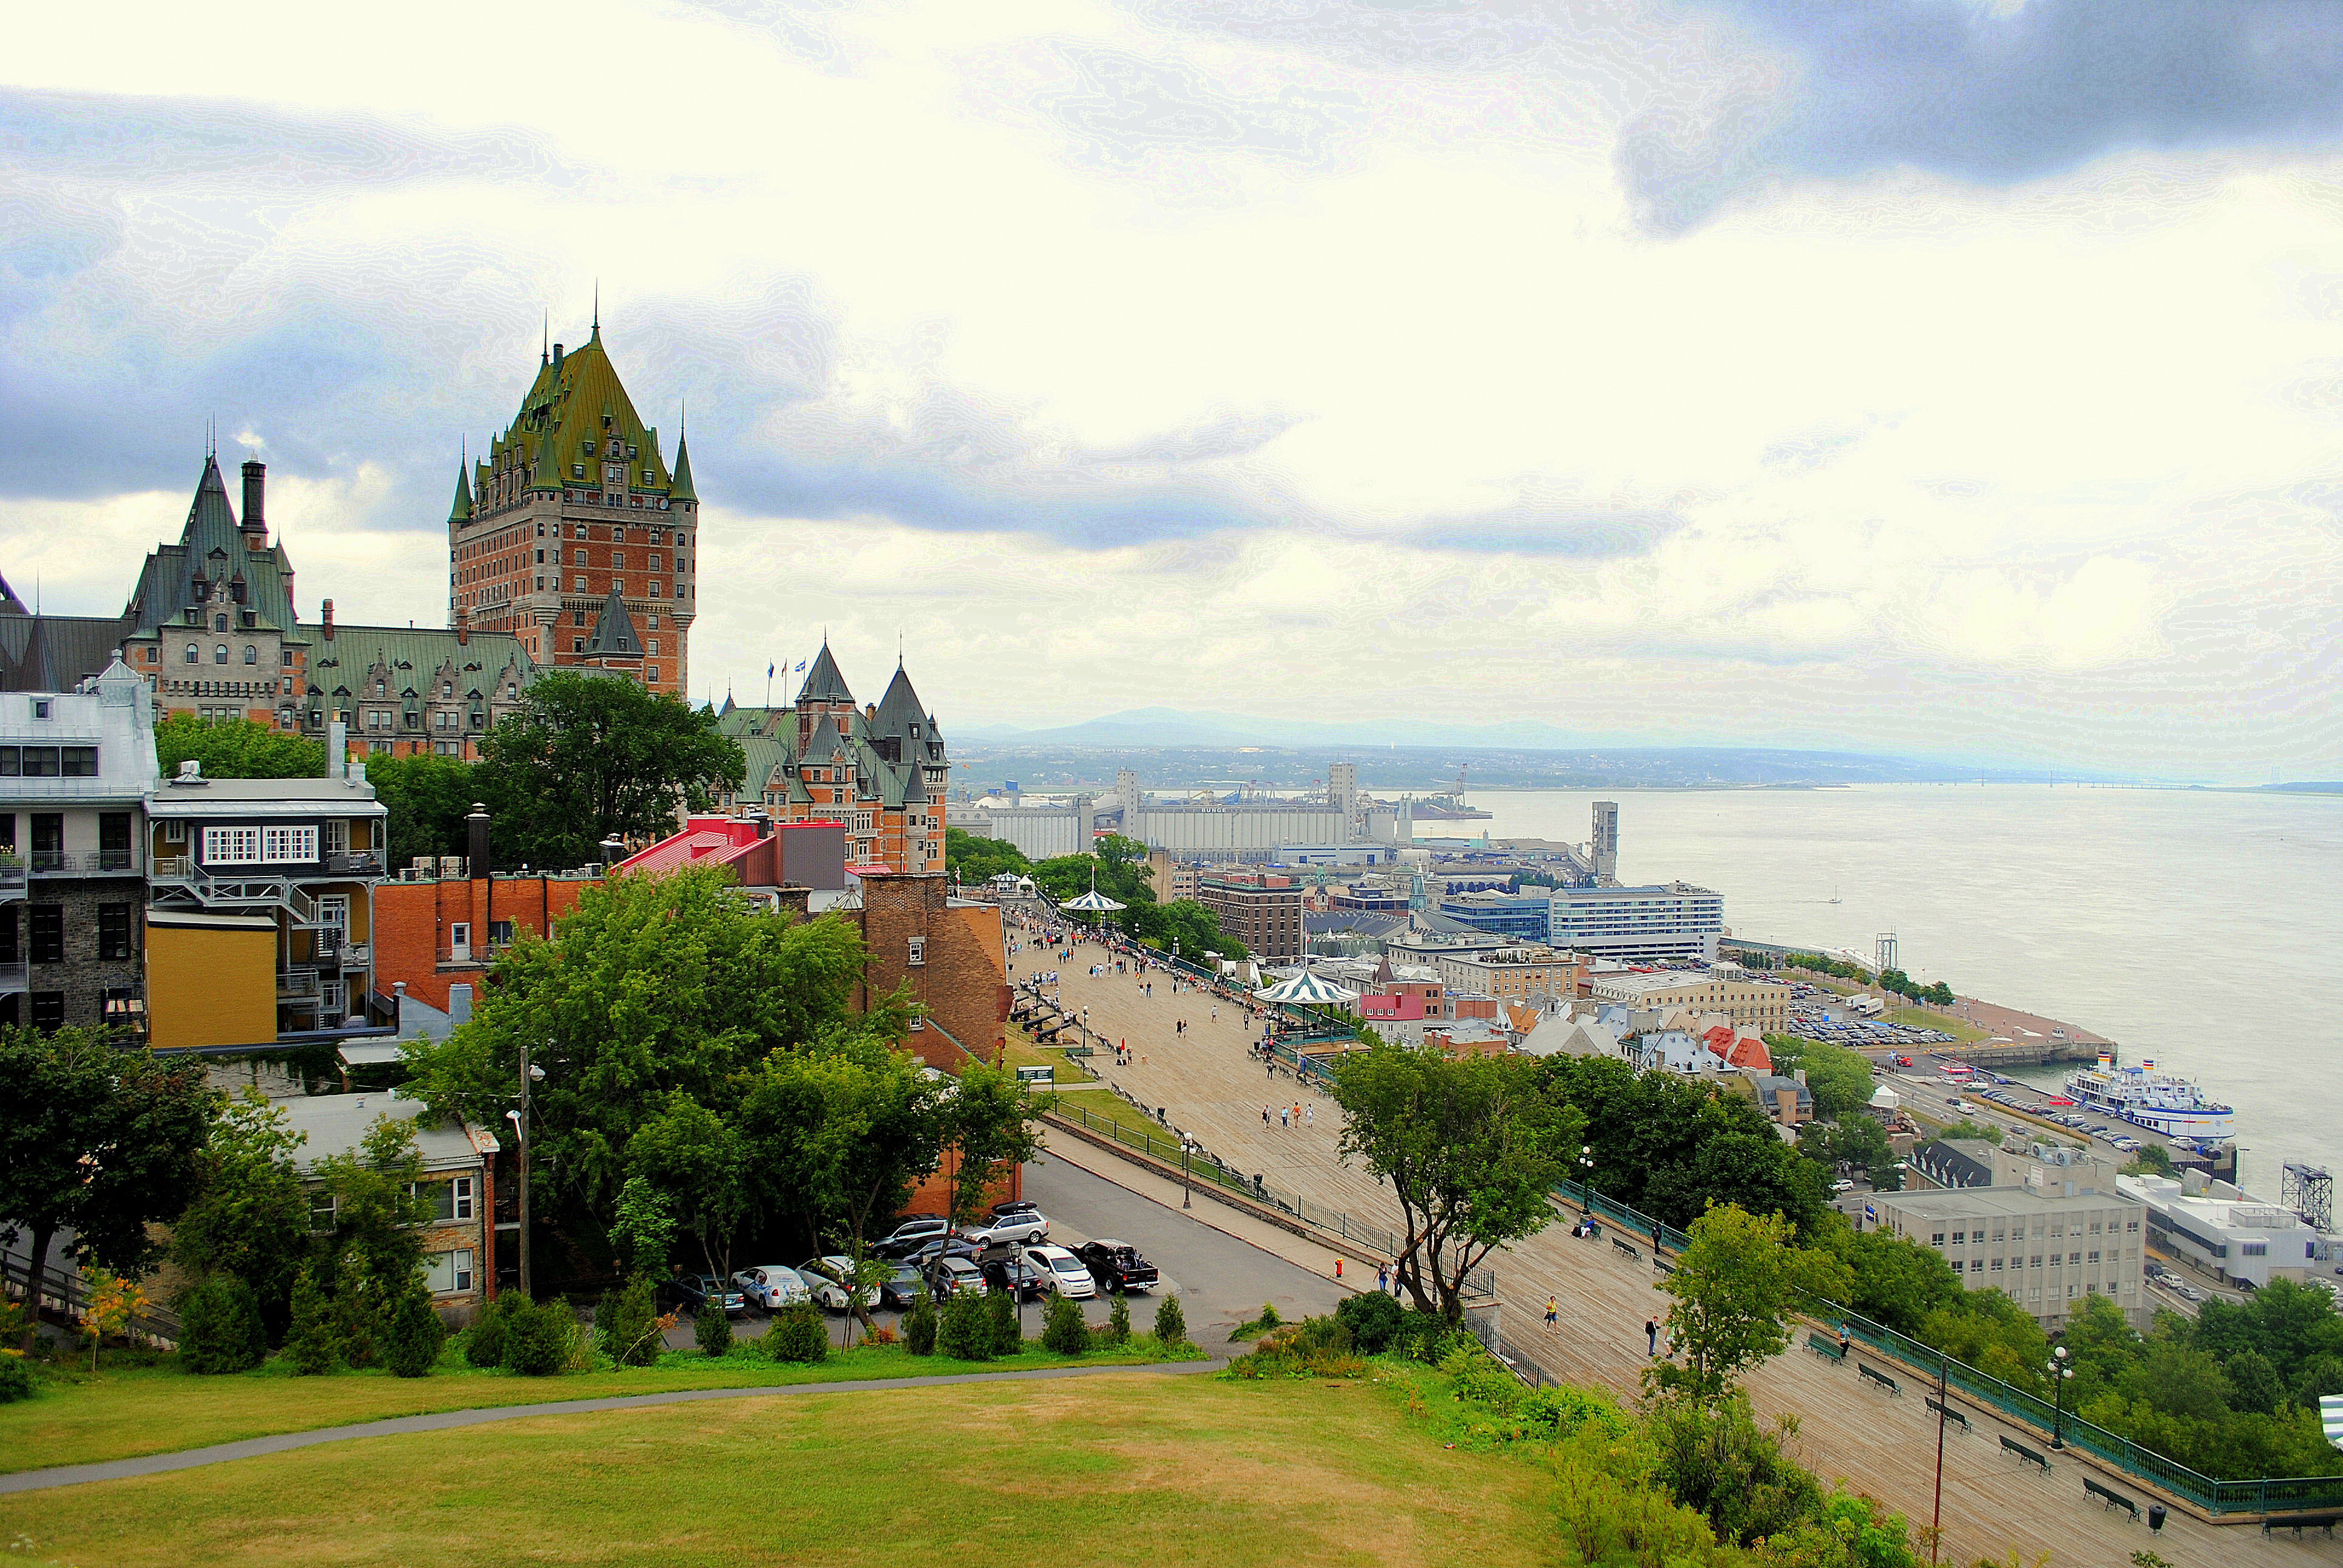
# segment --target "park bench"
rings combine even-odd
[[[1858,1362],[1857,1372],[1861,1377],[1883,1387],[1893,1396],[1900,1397],[1900,1388],[1893,1378],[1868,1364]]]
[[[1807,1348],[1835,1363],[1843,1362],[1843,1354],[1835,1341],[1819,1332],[1810,1333],[1806,1342]]]
[[[1931,1396],[1926,1400],[1926,1408],[1932,1412],[1940,1412],[1946,1420],[1958,1423],[1966,1432],[1973,1431],[1969,1419],[1964,1412],[1953,1408]]]
[[[2306,1528],[2316,1529],[2324,1528],[2331,1538],[2338,1524],[2343,1523],[2343,1513],[2298,1515],[2278,1518],[2265,1518],[2262,1524],[2263,1534],[2269,1535],[2278,1528],[2291,1528],[2298,1540]]]
[[[2087,1495],[2098,1497],[2107,1508],[2120,1508],[2127,1512],[2136,1522],[2139,1518],[2140,1510],[2137,1503],[2094,1479],[2087,1477],[2084,1483]]]
[[[2006,1435],[2000,1437],[2000,1446],[2003,1451],[2015,1454],[2020,1462],[2030,1462],[2037,1466],[2046,1475],[2050,1467],[2044,1454],[2016,1441]]]
[[[1672,1275],[1674,1271],[1674,1266],[1655,1254],[1653,1261],[1655,1271],[1662,1275]]]
[[[1617,1237],[1614,1237],[1611,1241],[1614,1249],[1624,1253],[1631,1259],[1640,1259],[1641,1253],[1635,1246]]]

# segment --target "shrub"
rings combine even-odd
[[[1020,1355],[1025,1348],[1015,1296],[1010,1291],[989,1293],[986,1302],[993,1355],[997,1357]]]
[[[428,1375],[437,1362],[446,1341],[446,1330],[434,1309],[427,1291],[418,1279],[390,1301],[380,1340],[384,1363],[397,1377],[416,1378]]]
[[[0,1352],[0,1405],[31,1398],[36,1391],[33,1375],[21,1355]]]
[[[958,1361],[982,1362],[994,1358],[992,1328],[985,1300],[973,1293],[955,1293],[941,1311],[936,1347],[944,1354]]]
[[[923,1292],[904,1321],[905,1345],[911,1355],[925,1357],[933,1353],[937,1346],[939,1318],[934,1303]]]
[[[467,1362],[478,1369],[503,1365],[506,1333],[516,1313],[528,1310],[529,1299],[515,1290],[499,1294],[483,1311],[467,1333],[464,1352]]]
[[[1071,1356],[1087,1353],[1091,1347],[1091,1337],[1083,1312],[1079,1303],[1061,1292],[1053,1292],[1048,1305],[1042,1339],[1043,1345],[1054,1353]]]
[[[664,1348],[663,1333],[666,1322],[657,1310],[652,1283],[648,1277],[639,1276],[621,1289],[605,1294],[596,1312],[596,1323],[603,1351],[620,1367],[654,1365]]]
[[[337,1267],[334,1294],[336,1326],[345,1361],[354,1368],[376,1365],[378,1354],[375,1335],[377,1311],[375,1283],[362,1256],[354,1250],[345,1253]]]
[[[1106,1343],[1118,1347],[1127,1344],[1131,1336],[1131,1323],[1127,1300],[1122,1293],[1117,1292],[1111,1302],[1107,1324],[1102,1332]]]
[[[1745,1545],[1757,1539],[1779,1536],[1819,1511],[1823,1497],[1817,1481],[1785,1452],[1783,1427],[1768,1430],[1758,1424],[1745,1394],[1736,1393],[1714,1410],[1669,1401],[1654,1405],[1647,1426],[1660,1461],[1654,1474],[1681,1503],[1704,1514],[1720,1542]]]
[[[719,1302],[711,1299],[694,1315],[694,1339],[704,1356],[719,1359],[728,1354],[733,1344],[734,1335],[728,1315]]]
[[[780,1362],[811,1364],[824,1361],[829,1352],[827,1327],[818,1308],[809,1302],[799,1302],[775,1315],[764,1341],[766,1354],[772,1360]]]
[[[1158,1306],[1154,1321],[1153,1332],[1160,1344],[1167,1350],[1174,1348],[1186,1342],[1188,1332],[1183,1312],[1177,1295],[1165,1295]]]
[[[1404,1312],[1395,1298],[1380,1291],[1349,1296],[1337,1304],[1334,1316],[1349,1328],[1357,1352],[1365,1355],[1378,1355],[1390,1349],[1399,1332]]]
[[[570,1357],[575,1323],[563,1302],[528,1305],[512,1312],[504,1325],[501,1364],[508,1372],[530,1376],[548,1376],[561,1371]]]
[[[1411,1308],[1403,1312],[1390,1347],[1391,1352],[1437,1365],[1452,1347],[1446,1342],[1456,1331],[1453,1331],[1441,1314]]]
[[[205,1376],[243,1372],[259,1364],[267,1348],[258,1302],[250,1286],[236,1276],[217,1273],[193,1286],[180,1300],[181,1333],[179,1341],[180,1363],[189,1371]]]
[[[1350,1329],[1335,1317],[1306,1317],[1302,1323],[1264,1336],[1254,1351],[1231,1363],[1230,1372],[1238,1377],[1295,1376],[1353,1376],[1364,1372],[1366,1363],[1356,1355]]]
[[[285,1345],[287,1359],[297,1375],[319,1375],[332,1372],[338,1359],[331,1305],[310,1269],[305,1266],[297,1276],[290,1299],[291,1321]]]

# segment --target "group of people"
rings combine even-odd
[[[1262,1119],[1265,1129],[1271,1125],[1271,1120],[1273,1112],[1277,1120],[1276,1125],[1286,1128],[1314,1125],[1314,1101],[1305,1104],[1297,1102],[1290,1107],[1263,1107]]]

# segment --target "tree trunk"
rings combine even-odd
[[[46,1276],[46,1261],[58,1227],[54,1220],[37,1221],[32,1230],[26,1300],[27,1323],[19,1349],[29,1354],[35,1348],[38,1332],[41,1290]]]

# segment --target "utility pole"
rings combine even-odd
[[[528,1050],[525,1042],[520,1047],[519,1108],[507,1112],[508,1119],[514,1123],[519,1153],[518,1163],[519,1284],[524,1299],[533,1301],[530,1239],[529,1180],[530,1161],[528,1119],[532,1080],[543,1077],[543,1069],[530,1066]]]

